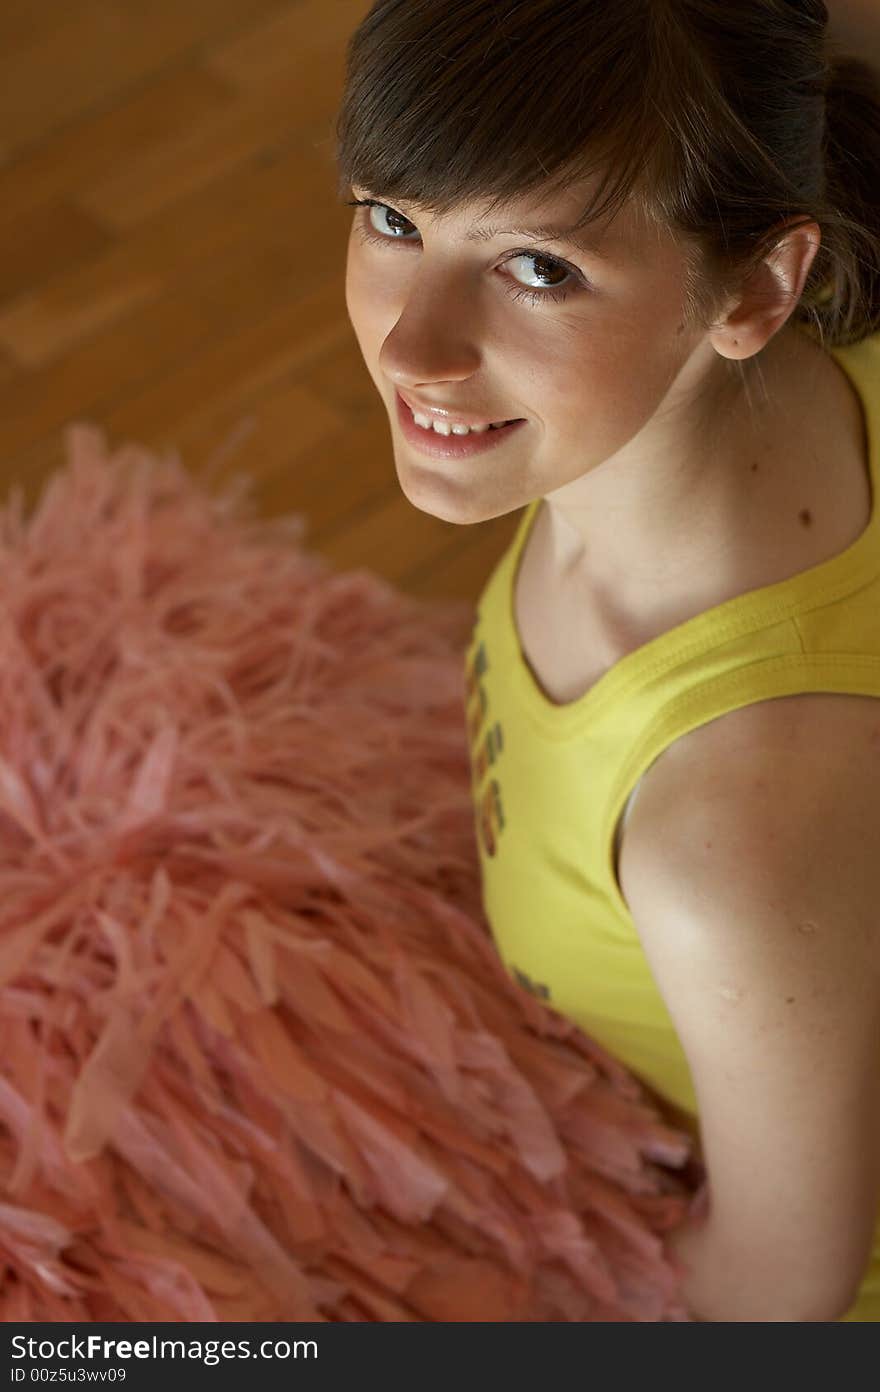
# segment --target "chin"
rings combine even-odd
[[[471,494],[452,485],[451,480],[440,472],[408,464],[402,469],[398,466],[398,481],[402,492],[413,507],[426,514],[453,525],[471,525],[487,519],[488,514]]]

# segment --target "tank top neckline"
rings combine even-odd
[[[710,637],[725,640],[791,617],[808,606],[811,599],[827,603],[871,581],[880,571],[880,392],[866,391],[862,376],[848,361],[848,356],[864,344],[828,349],[852,382],[863,407],[871,491],[871,513],[865,529],[849,546],[834,556],[778,582],[753,589],[719,603],[648,640],[612,664],[580,698],[558,705],[547,696],[530,669],[520,641],[515,612],[515,593],[520,560],[543,498],[528,503],[508,554],[508,564],[502,578],[507,610],[506,630],[513,649],[509,671],[523,705],[547,734],[562,738],[573,734],[629,691],[653,675],[671,668],[699,651]]]

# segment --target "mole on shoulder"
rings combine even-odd
[[[805,527],[811,526],[813,521],[812,513],[809,508],[803,508],[799,514],[799,519]]]

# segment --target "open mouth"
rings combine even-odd
[[[437,421],[421,413],[413,412],[410,407],[415,425],[426,433],[433,433],[446,437],[453,435],[461,438],[471,434],[483,434],[490,430],[495,432],[515,423],[521,418],[492,422],[482,425],[465,427],[456,422]]]
[[[440,423],[441,428],[437,429],[433,420],[419,411],[422,421],[431,423],[421,424],[416,419],[416,414],[398,391],[396,395],[398,420],[407,439],[415,446],[436,457],[451,458],[480,452],[488,446],[490,439],[493,446],[501,441],[502,435],[506,438],[527,423],[524,417],[490,423],[474,428],[462,426],[456,429],[450,424]]]

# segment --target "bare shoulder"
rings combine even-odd
[[[854,796],[864,795],[880,815],[880,698],[831,693],[802,693],[753,703],[700,726],[674,742],[646,773],[638,801],[645,815],[653,805],[659,808],[675,790],[687,788],[693,801],[719,800],[751,822],[764,802],[780,799],[790,820],[806,809],[801,803],[791,805],[793,789],[824,788],[833,783]]]
[[[695,891],[733,904],[759,893],[762,883],[771,897],[788,896],[792,905],[816,903],[816,896],[835,897],[840,910],[853,920],[880,902],[880,699],[859,696],[807,693],[752,704],[699,727],[674,743],[645,774],[621,843],[619,877],[624,900],[656,896],[664,881],[678,875],[682,893],[691,881]],[[880,972],[880,917],[865,925]]]

